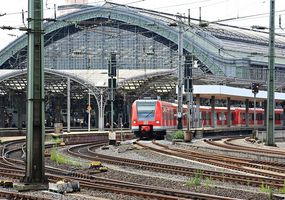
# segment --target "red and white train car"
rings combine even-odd
[[[161,138],[165,135],[167,130],[177,128],[177,104],[167,102],[158,100],[136,100],[132,106],[132,119],[131,124],[132,130],[136,136],[141,138],[145,137],[150,138]],[[203,127],[212,126],[212,110],[210,106],[199,106],[199,113],[193,112],[193,122],[197,122],[199,117],[200,122]],[[230,107],[231,126],[246,126],[246,109],[239,107]],[[229,118],[227,108],[225,107],[215,107],[216,128],[217,127],[227,126],[227,122]],[[267,116],[264,116],[264,110],[260,108],[256,108],[256,126],[264,126],[264,120]],[[282,117],[283,109],[275,109],[275,126],[282,126]],[[182,123],[183,127],[187,127],[187,107],[183,105],[183,110]],[[254,109],[250,108],[248,112],[249,121],[249,125],[254,125]],[[193,111],[197,109],[194,106]]]

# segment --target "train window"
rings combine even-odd
[[[137,112],[138,118],[139,121],[150,120],[154,120],[155,108],[156,102],[154,101],[152,102],[137,102],[137,108],[138,114]]]
[[[245,120],[245,113],[240,113],[240,116],[241,120]]]
[[[219,120],[220,120],[220,113],[216,113],[216,119]]]
[[[207,111],[206,116],[206,120],[210,120],[211,118],[210,112],[209,114]]]
[[[202,120],[206,120],[206,114],[203,110],[203,112],[201,112],[201,118]]]
[[[235,119],[235,113],[232,112],[231,115],[231,121],[234,121]]]
[[[164,120],[163,118],[164,121],[168,120],[168,115],[167,108],[165,107],[163,107],[163,112]]]
[[[261,113],[257,113],[256,118],[258,120],[263,120],[263,115]]]
[[[275,116],[275,120],[281,120],[281,115],[278,113],[276,113]]]
[[[226,120],[226,116],[224,112],[220,112],[222,113],[219,113],[219,118],[217,118],[218,120],[225,121]],[[217,117],[218,117],[218,116],[217,115]]]

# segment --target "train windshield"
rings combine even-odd
[[[153,102],[137,102],[137,108],[138,114],[137,112],[138,118],[138,120],[141,121],[150,120],[154,120],[155,109],[156,101],[151,101]]]

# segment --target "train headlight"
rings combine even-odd
[[[157,121],[154,123],[159,124],[160,123],[159,120],[155,120]]]
[[[135,120],[132,122],[135,124],[138,122]]]

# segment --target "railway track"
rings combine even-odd
[[[250,152],[254,154],[265,155],[271,156],[275,156],[284,157],[285,155],[285,150],[278,149],[276,148],[277,149],[270,148],[272,149],[267,149],[256,147],[252,147],[235,144],[231,141],[237,140],[237,138],[228,138],[223,141],[223,143],[220,142],[216,140],[204,140],[204,142],[206,142],[208,144],[219,147],[232,150],[237,150],[243,152]],[[244,139],[250,143],[249,138],[246,138]],[[282,165],[285,166],[285,164]]]
[[[270,177],[279,180],[284,180],[285,177],[284,172],[285,169],[283,165],[279,163],[275,165],[276,163],[269,162],[257,161],[249,159],[236,158],[212,153],[200,152],[192,150],[186,150],[165,145],[153,141],[153,144],[160,147],[150,146],[144,145],[140,143],[136,143],[144,148],[148,148],[154,151],[187,159],[201,162],[221,167],[230,169],[258,175],[266,177]]]
[[[67,180],[76,180],[80,182],[81,187],[92,190],[96,190],[105,191],[122,194],[134,196],[138,196],[149,199],[160,199],[168,200],[181,199],[179,200],[188,199],[215,199],[226,200],[237,199],[233,198],[220,196],[207,194],[203,194],[186,191],[174,190],[159,187],[127,182],[97,177],[92,175],[70,172],[69,170],[65,170],[52,167],[46,166],[46,174],[48,177],[49,181],[55,181],[64,179]],[[19,180],[24,176],[24,170],[22,169],[24,166],[24,162],[20,160],[8,158],[10,153],[17,151],[22,151],[22,148],[18,147],[10,150],[4,150],[2,156],[2,160],[6,168],[10,163],[13,169],[7,170],[4,174],[4,170],[0,170],[1,176],[4,176]],[[18,165],[18,169],[14,169],[15,165]],[[24,197],[21,199],[30,199],[28,198]],[[43,200],[46,198],[42,198]],[[17,193],[14,194],[17,195]]]
[[[135,160],[99,154],[95,152],[95,149],[99,147],[96,145],[89,145],[87,144],[83,146],[82,145],[78,146],[73,146],[68,149],[68,152],[74,156],[79,156],[86,159],[90,160],[94,159],[94,157],[102,162],[116,165],[129,166],[134,167],[139,169],[150,170],[158,172],[173,174],[181,175],[189,177],[194,177],[198,173],[196,168],[186,167],[171,165],[164,164],[152,162],[148,162],[139,160]],[[233,173],[228,173],[209,170],[202,170],[202,178],[209,178],[214,180],[231,182],[240,184],[245,185],[249,185],[253,186],[258,187],[263,184],[269,185],[271,187],[278,188],[283,187],[283,179],[277,178],[272,178],[256,176],[245,175]]]
[[[4,191],[0,191],[0,196],[2,200],[2,198],[9,199],[13,199],[17,200],[15,199],[26,200],[54,200],[51,198],[37,197],[33,197],[35,196],[25,194],[12,192]]]

